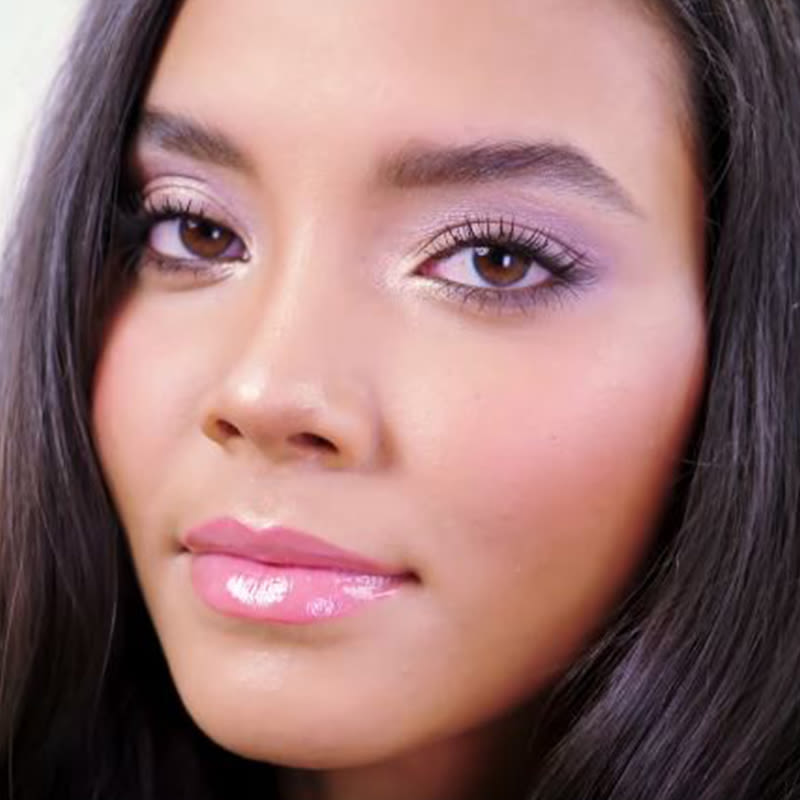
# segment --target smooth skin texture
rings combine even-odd
[[[638,4],[620,0],[342,0],[238,0],[222,9],[215,0],[187,0],[169,37],[144,104],[150,111],[181,116],[224,137],[229,148],[194,146],[154,125],[137,138],[130,161],[146,203],[204,213],[235,234],[222,266],[199,261],[201,272],[159,269],[168,256],[188,258],[185,241],[214,246],[213,236],[181,240],[179,218],[157,223],[140,265],[138,278],[114,316],[96,376],[92,422],[101,461],[130,543],[137,574],[178,691],[194,720],[213,739],[236,753],[286,766],[286,797],[367,800],[487,797],[511,792],[531,706],[595,634],[632,579],[649,545],[699,403],[705,368],[703,197],[695,166],[682,65],[665,27]],[[415,574],[419,580],[353,616],[302,627],[238,620],[212,611],[194,594],[180,536],[190,527],[226,514],[258,526],[285,524]],[[443,231],[471,219],[543,235],[584,259],[569,288],[533,262],[525,278],[539,293],[497,308],[484,301],[467,303],[440,290],[444,280],[481,287],[475,248],[431,258],[449,243]],[[615,182],[557,165],[485,177],[423,174],[408,154],[507,142],[563,144],[581,152]]]

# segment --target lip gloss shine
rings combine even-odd
[[[210,522],[189,531],[182,541],[192,557],[191,573],[194,590],[206,604],[225,615],[267,622],[306,624],[349,615],[378,600],[390,597],[410,578],[408,573],[365,559],[358,555],[333,546],[311,535],[285,528],[274,527],[256,531],[235,520],[225,518]]]

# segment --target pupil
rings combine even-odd
[[[505,286],[513,284],[524,278],[530,268],[530,264],[507,249],[500,247],[475,247],[473,258],[473,267],[480,277],[488,283],[499,286]]]

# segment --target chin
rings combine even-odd
[[[309,702],[296,704],[292,710],[284,701],[271,710],[250,704],[244,708],[236,700],[226,704],[218,695],[214,698],[191,696],[182,697],[187,711],[198,728],[210,739],[224,749],[246,759],[301,769],[341,769],[358,767],[390,759],[414,747],[415,739],[412,732],[404,729],[398,724],[388,724],[355,709],[348,713],[328,708],[310,706]]]

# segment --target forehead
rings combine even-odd
[[[600,102],[607,100],[618,106],[620,85],[627,89],[626,98],[641,111],[652,111],[655,86],[668,95],[674,110],[684,88],[672,39],[646,3],[629,0],[443,0],[265,0],[240,0],[223,6],[214,0],[187,0],[182,7],[155,80],[155,92],[172,84],[210,102],[226,101],[238,110],[242,100],[256,111],[272,98],[291,97],[298,111],[310,111],[309,105],[329,111],[345,102],[397,114],[416,108],[444,118],[454,110],[469,110],[478,126],[486,113],[535,117],[537,109],[559,110],[571,104],[568,94],[582,86]]]
[[[623,181],[629,175],[642,182],[641,161],[657,157],[666,169],[676,168],[692,149],[686,112],[687,81],[673,36],[643,0],[360,0],[240,0],[222,5],[215,0],[186,0],[161,56],[148,97],[148,105],[180,112],[224,128],[255,159],[278,152],[286,159],[320,150],[320,141],[346,165],[379,157],[379,151],[415,140],[461,142],[501,138],[563,140],[595,154],[601,163],[613,163]]]

